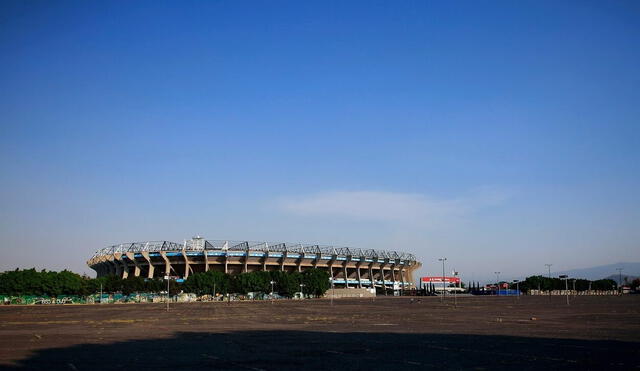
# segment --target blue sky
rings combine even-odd
[[[434,2],[87,2],[3,1],[0,10],[0,270],[31,266],[91,273],[85,262],[96,249],[119,242],[164,239],[179,241],[198,233],[208,238],[306,242],[403,250],[416,253],[424,264],[421,273],[438,273],[437,257],[445,256],[465,279],[491,279],[496,269],[511,277],[544,272],[546,262],[561,270],[640,259],[640,88],[640,6],[634,1]]]

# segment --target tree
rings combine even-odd
[[[206,272],[202,272],[191,275],[185,281],[183,287],[185,291],[201,295],[208,294],[214,294],[218,292],[228,292],[230,276],[224,273],[216,271],[208,271]]]
[[[318,297],[323,296],[328,289],[329,289],[331,285],[329,279],[329,272],[315,268],[311,269],[307,270],[302,273],[303,292],[308,295],[312,295]]]
[[[270,275],[266,272],[250,272],[246,273],[242,273],[239,275],[234,277],[233,282],[233,287],[234,291],[240,294],[246,294],[250,292],[261,292],[265,293],[269,291],[270,284],[269,283],[270,279]]]

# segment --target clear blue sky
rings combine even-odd
[[[91,272],[84,262],[100,247],[120,242],[165,239],[179,241],[197,234],[213,239],[281,240],[404,250],[416,253],[423,262],[422,274],[438,272],[437,258],[444,255],[467,279],[490,279],[497,269],[507,277],[543,272],[547,262],[562,270],[640,259],[640,5],[637,1],[373,2],[250,2],[2,1],[0,11],[0,270],[31,267]]]

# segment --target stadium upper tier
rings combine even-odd
[[[304,244],[217,240],[206,240],[200,237],[196,237],[181,244],[168,241],[157,241],[126,243],[111,246],[98,250],[86,264],[96,271],[99,277],[112,274],[125,278],[132,276],[140,276],[149,278],[171,276],[186,279],[190,274],[212,270],[233,274],[255,271],[269,271],[274,270],[302,272],[310,268],[324,269],[328,271],[334,283],[346,286],[353,285],[360,287],[388,286],[395,287],[413,286],[412,272],[420,266],[413,254],[394,251]]]

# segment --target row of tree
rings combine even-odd
[[[147,279],[140,277],[131,277],[124,279],[112,275],[94,279],[65,270],[60,272],[30,269],[24,270],[17,270],[0,273],[0,295],[46,295],[50,296],[71,295],[88,295],[97,293],[101,290],[106,293],[121,293],[127,295],[138,292],[151,293],[166,292],[167,284],[164,279]],[[292,273],[279,271],[265,272],[251,272],[233,276],[221,272],[213,271],[192,274],[183,282],[169,281],[169,292],[173,295],[181,291],[201,295],[207,294],[228,293],[246,294],[250,292],[270,293],[272,291],[282,296],[291,297],[297,292],[303,291],[306,295],[321,296],[330,288],[329,276],[328,272],[317,269],[311,269],[301,273],[297,272]]]
[[[564,290],[568,286],[569,289],[575,289],[576,291],[597,290],[615,290],[618,286],[614,280],[608,279],[603,279],[591,281],[584,279],[575,279],[575,287],[574,284],[574,279],[570,279],[566,283],[564,279],[547,277],[540,275],[527,277],[524,281],[519,282],[518,285],[511,283],[509,288],[514,289],[518,286],[521,290],[526,292],[530,290],[541,290],[545,291],[554,290]]]

